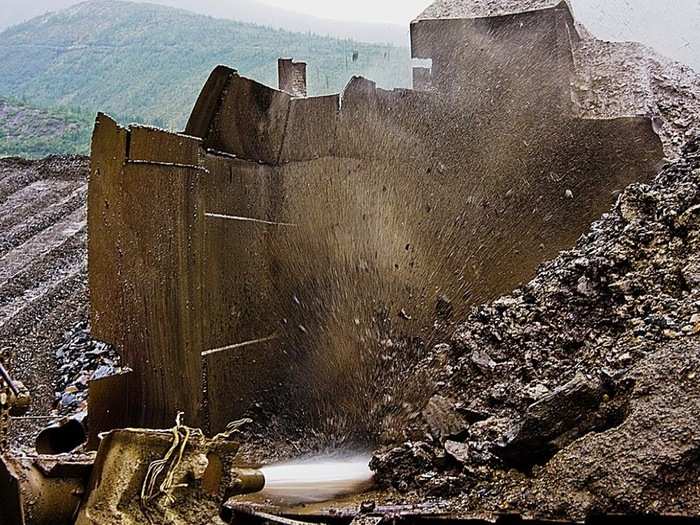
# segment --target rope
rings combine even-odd
[[[172,494],[177,488],[183,488],[184,484],[174,485],[175,474],[182,461],[184,452],[190,437],[191,430],[181,424],[183,413],[179,412],[176,418],[176,424],[171,430],[173,437],[172,444],[164,457],[151,463],[148,468],[141,490],[141,502],[143,507],[148,507],[157,497],[164,496],[167,504],[174,502]]]

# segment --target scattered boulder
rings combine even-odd
[[[419,476],[434,470],[439,461],[439,457],[434,448],[425,442],[409,442],[401,446],[387,449],[375,453],[370,463],[370,467],[375,473],[375,482],[381,486],[389,487],[390,486],[403,492],[419,486]]]
[[[541,383],[534,383],[525,387],[523,391],[524,396],[529,400],[536,401],[541,399],[546,396],[550,393],[550,389],[545,385]]]
[[[598,408],[608,394],[600,379],[590,379],[579,373],[568,383],[528,407],[522,419],[508,431],[496,453],[509,463],[521,467],[529,467],[535,464],[544,462],[554,454],[588,432],[598,429],[602,422],[597,413]]]
[[[470,452],[468,443],[464,443],[453,441],[447,440],[444,446],[446,451],[448,455],[457,461],[462,464],[468,464],[470,461]]]
[[[490,465],[500,465],[500,459],[492,452],[494,447],[492,443],[479,441],[469,441],[464,443],[453,441],[447,441],[445,444],[445,450],[448,456],[464,467],[470,467]]]
[[[471,360],[478,370],[485,374],[493,372],[496,367],[496,363],[487,352],[482,349],[477,349],[472,352],[471,356]]]
[[[63,340],[54,352],[59,365],[60,374],[56,394],[56,403],[59,413],[66,414],[78,409],[86,410],[89,381],[114,375],[120,371],[120,358],[115,349],[106,343],[96,340],[91,337],[87,321],[80,321],[64,334]]]
[[[459,411],[454,400],[438,395],[434,395],[429,401],[422,414],[430,429],[433,436],[438,439],[443,440],[461,436],[468,430],[469,424],[465,418]]]

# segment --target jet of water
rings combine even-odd
[[[265,488],[263,494],[271,499],[288,503],[306,503],[326,501],[342,496],[361,492],[371,487],[373,474],[369,467],[370,455],[354,455],[341,457],[333,456],[324,456],[272,465],[261,468],[266,480]]]

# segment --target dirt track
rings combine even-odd
[[[1,159],[0,165],[0,356],[18,380],[23,381],[33,395],[32,415],[48,415],[51,410],[60,373],[54,350],[63,333],[87,314],[86,202],[88,159],[83,157],[50,157],[40,161],[29,161],[18,159]]]

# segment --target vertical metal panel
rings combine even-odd
[[[235,155],[245,160],[258,161],[273,165],[278,163],[286,130],[289,108],[291,97],[287,94],[273,89],[248,79],[234,75],[225,92],[212,123],[205,142],[206,147]]]
[[[204,345],[207,350],[230,348],[205,356],[206,394],[211,431],[221,431],[231,420],[241,417],[261,393],[276,383],[282,367],[278,342],[270,339],[280,328],[281,316],[276,304],[276,290],[272,287],[270,251],[274,236],[287,228],[267,223],[279,222],[274,199],[281,196],[275,186],[276,175],[271,167],[207,154],[205,164],[209,173],[204,177],[203,196],[207,213],[220,216],[207,216],[205,226],[205,249],[201,264],[204,286]]]
[[[103,114],[98,114],[92,141],[92,151],[88,198],[88,223],[89,227],[88,252],[91,327],[93,336],[119,346],[123,340],[124,326],[122,306],[121,267],[121,251],[120,240],[122,225],[122,191],[121,184],[122,168],[127,155],[128,131],[118,126],[115,121]]]
[[[122,248],[123,252],[124,338],[122,353],[124,360],[134,371],[135,387],[129,398],[130,415],[146,426],[164,427],[173,423],[177,411],[184,411],[187,424],[199,425],[202,420],[201,350],[201,275],[197,270],[201,256],[203,210],[200,201],[200,168],[131,163],[124,166],[123,183],[124,228]]]

